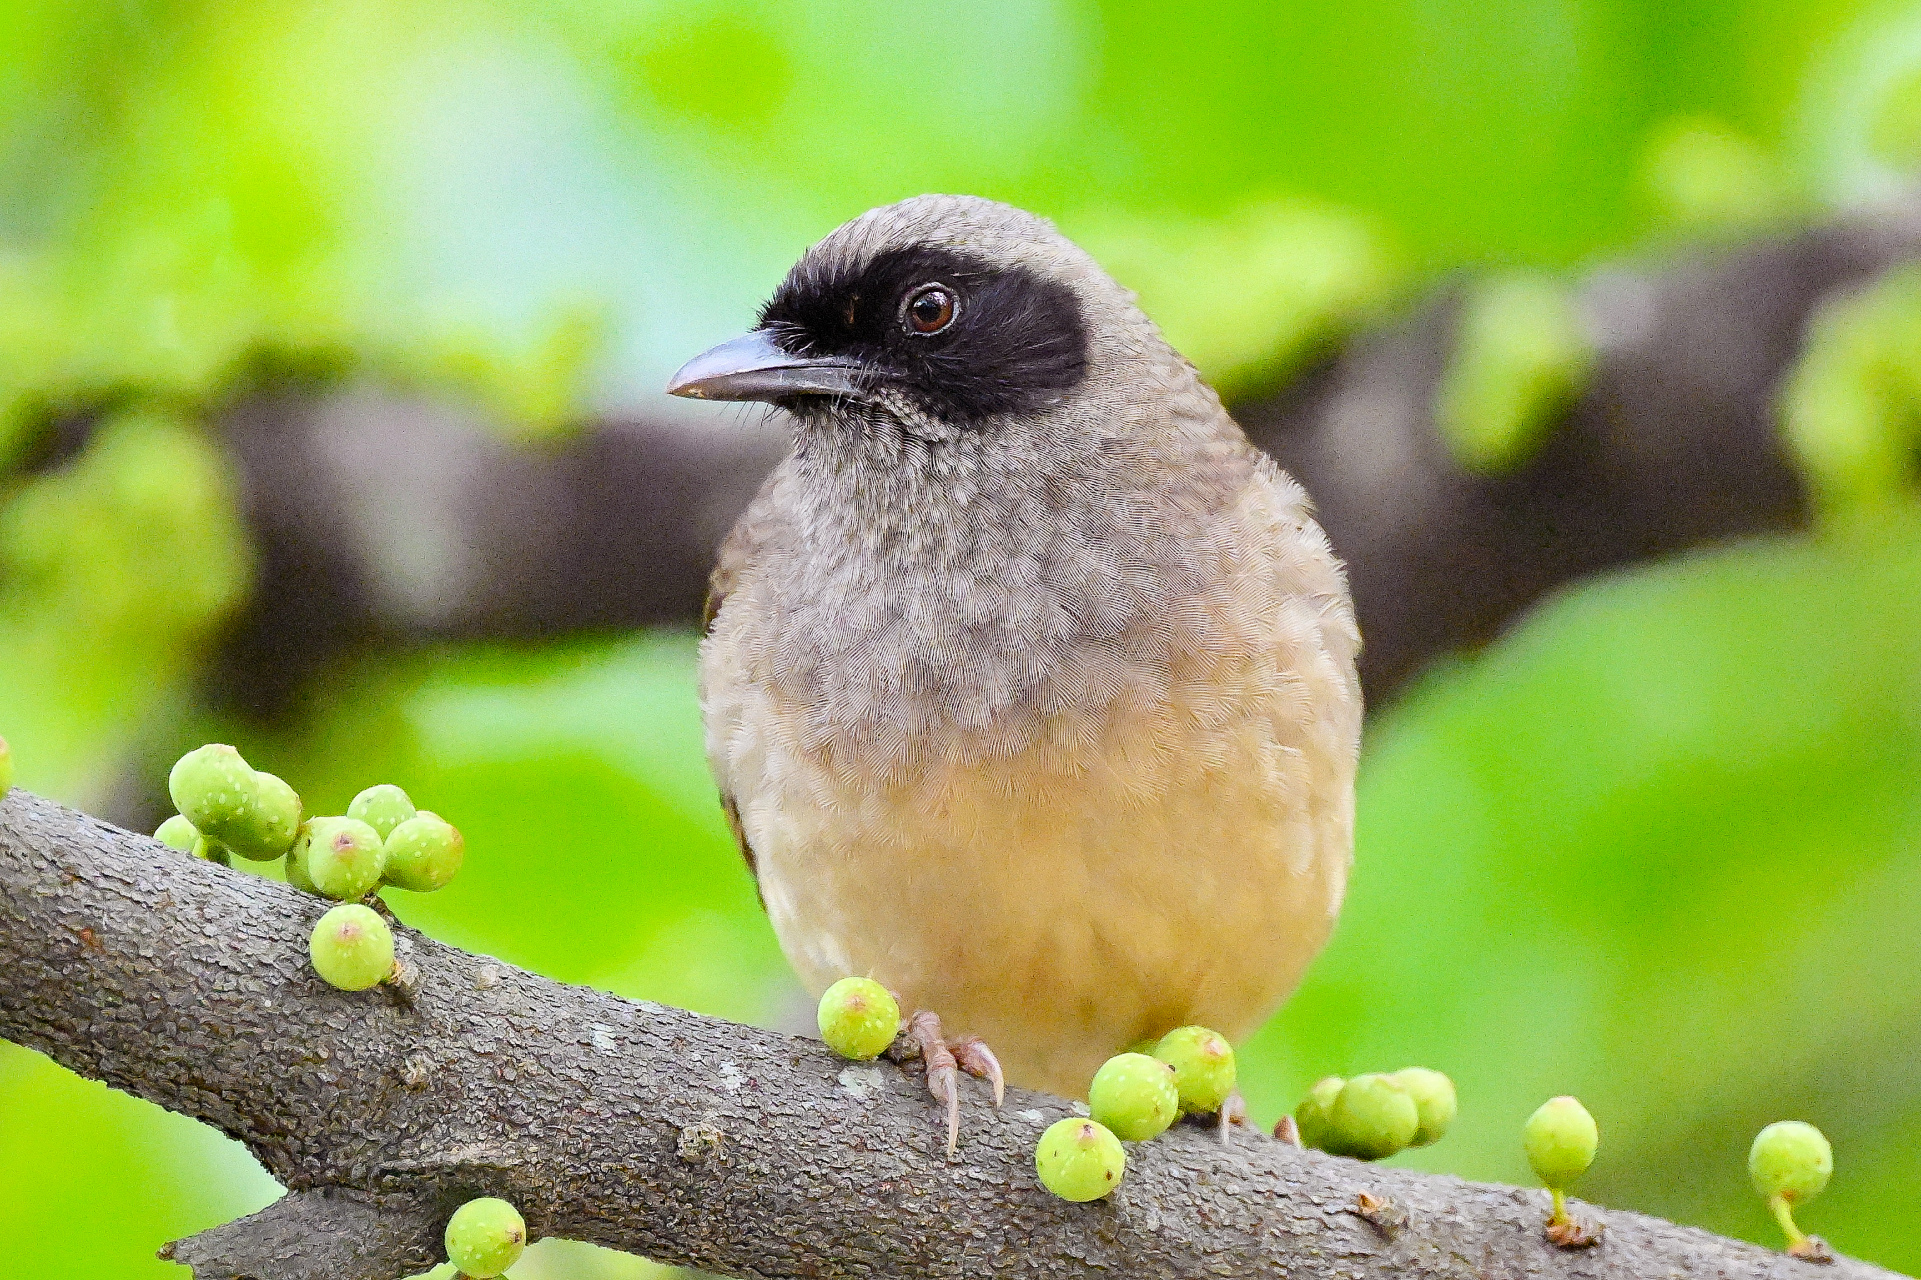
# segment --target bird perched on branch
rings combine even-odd
[[[767,401],[785,412],[795,443],[726,540],[714,576],[700,672],[707,750],[731,822],[786,956],[815,995],[847,974],[877,977],[917,1011],[908,1033],[954,1131],[958,1067],[985,1076],[1078,1096],[1105,1057],[1189,1022],[1244,1037],[1279,1006],[1332,931],[1348,872],[1361,701],[1355,666],[1359,640],[1343,572],[1299,485],[1251,446],[1213,392],[1097,263],[1041,218],[983,199],[928,195],[869,212],[828,235],[791,270],[751,331],[688,362],[668,390],[698,399]]]

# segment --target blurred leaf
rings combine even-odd
[[[1457,461],[1468,470],[1491,475],[1512,470],[1528,461],[1564,410],[1582,391],[1594,363],[1593,343],[1570,285],[1539,276],[1508,273],[1483,276],[1467,284],[1454,330],[1454,345],[1436,391],[1434,410],[1436,425]]]
[[[223,454],[197,428],[157,412],[131,412],[103,425],[74,463],[20,485],[0,507],[0,652],[8,656],[0,680],[0,722],[16,751],[22,784],[81,804],[98,803],[143,722],[178,700],[203,646],[245,593],[251,568],[233,478]]]
[[[1921,66],[1916,66],[1893,80],[1878,105],[1868,129],[1868,146],[1875,157],[1895,169],[1912,173],[1921,171]]]
[[[1810,323],[1807,342],[1789,377],[1781,403],[1785,437],[1809,482],[1817,505],[1828,517],[1897,502],[1913,487],[1921,457],[1921,265],[1894,270],[1875,283],[1824,303]]]
[[[84,407],[133,392],[202,406],[219,399],[263,349],[345,370],[363,363],[390,378],[473,397],[493,416],[538,433],[581,414],[608,298],[556,294],[529,299],[510,321],[454,293],[391,290],[403,248],[394,241],[392,210],[406,97],[394,92],[475,9],[449,1],[418,6],[405,19],[377,4],[322,6],[271,0],[242,10],[211,7],[196,22],[174,16],[165,39],[125,37],[116,57],[100,58],[90,42],[107,39],[98,23],[43,23],[32,61],[61,62],[80,76],[76,95],[110,99],[113,107],[76,120],[61,112],[21,112],[18,129],[60,132],[85,192],[48,225],[10,239],[1,225],[0,337],[0,457],[22,414],[41,402]]]
[[[504,342],[487,328],[455,317],[428,329],[410,347],[377,353],[369,362],[390,386],[415,388],[427,393],[463,395],[500,418],[507,433],[524,439],[554,436],[581,425],[583,391],[594,363],[604,355],[608,323],[605,308],[588,299],[570,306],[558,302],[547,324],[536,337],[526,341]]]
[[[1216,221],[1106,217],[1068,227],[1117,280],[1139,292],[1141,305],[1170,339],[1224,394],[1232,395],[1256,383],[1278,383],[1321,348],[1381,307],[1398,279],[1388,253],[1357,217],[1299,201],[1273,201],[1249,206]]]
[[[1794,105],[1795,127],[1812,186],[1843,207],[1906,199],[1911,195],[1914,179],[1912,158],[1905,154],[1905,139],[1911,136],[1916,77],[1921,75],[1921,7],[1907,0],[1835,5],[1839,19],[1824,36]]]
[[[1664,122],[1649,138],[1643,163],[1642,184],[1665,219],[1684,231],[1721,234],[1750,233],[1785,220],[1801,208],[1786,168],[1753,140],[1713,120],[1683,117]]]

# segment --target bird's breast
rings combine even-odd
[[[886,565],[882,580],[859,582],[877,557],[790,553],[740,574],[702,650],[702,692],[710,759],[758,865],[763,899],[790,961],[816,992],[846,974],[872,974],[961,1030],[987,1035],[1016,1080],[1075,1092],[1107,1053],[1191,1019],[1244,1035],[1278,1004],[1327,937],[1346,881],[1359,715],[1352,620],[1336,562],[1289,490],[1252,484],[1206,534],[1167,548],[1123,550],[1097,537],[1060,541],[1035,564]]]
[[[887,778],[792,741],[777,703],[749,697],[734,722],[730,776],[752,781],[734,791],[771,920],[802,980],[816,992],[845,974],[873,974],[959,1030],[985,1034],[1020,1081],[1076,1091],[1104,1056],[1190,1020],[1244,1035],[1276,1006],[1326,939],[1344,888],[1351,827],[1351,753],[1311,704],[1334,691],[1272,660],[1169,674],[1167,695],[1155,704],[1109,704],[1104,716],[1052,716],[1019,748],[999,756],[921,744],[914,767]]]

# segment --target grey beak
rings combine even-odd
[[[858,363],[837,357],[798,357],[781,350],[764,332],[758,330],[723,343],[689,360],[671,379],[666,390],[674,396],[723,401],[774,401],[805,394],[853,396],[861,393],[865,386]]]

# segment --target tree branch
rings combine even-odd
[[[201,1280],[394,1280],[439,1258],[439,1228],[458,1202],[485,1193],[517,1203],[534,1234],[571,1237],[735,1276],[1291,1276],[1306,1280],[1480,1280],[1548,1274],[1627,1280],[1650,1276],[1728,1280],[1866,1280],[1891,1273],[1845,1259],[1822,1273],[1784,1255],[1626,1212],[1581,1209],[1606,1225],[1604,1243],[1582,1254],[1559,1252],[1542,1239],[1545,1194],[1329,1158],[1253,1134],[1224,1150],[1212,1134],[1185,1127],[1132,1150],[1126,1183],[1107,1201],[1070,1206],[1037,1186],[1030,1157],[1040,1129],[1069,1110],[1063,1100],[1014,1090],[1000,1112],[971,1096],[958,1157],[944,1156],[944,1129],[918,1078],[888,1064],[846,1064],[819,1044],[554,982],[404,931],[423,980],[416,1001],[331,989],[309,970],[304,940],[326,904],[279,883],[178,855],[152,842],[16,789],[0,806],[0,1033],[83,1074],[216,1126],[246,1146],[292,1193],[268,1210],[168,1247]],[[1363,1217],[1361,1193],[1387,1203]]]
[[[1234,406],[1250,437],[1303,482],[1349,572],[1365,646],[1361,672],[1371,704],[1387,700],[1436,657],[1491,640],[1519,612],[1566,582],[1728,538],[1801,526],[1808,515],[1807,493],[1782,435],[1776,398],[1804,345],[1809,319],[1826,300],[1921,255],[1921,207],[1909,202],[1733,249],[1695,253],[1666,262],[1606,264],[1577,282],[1577,300],[1596,345],[1593,373],[1533,456],[1511,473],[1482,477],[1461,466],[1435,424],[1435,394],[1458,336],[1460,288],[1447,289],[1401,322],[1359,337],[1331,363],[1280,394]]]
[[[419,1274],[442,1260],[441,1237],[451,1206],[443,1209],[429,1199],[411,1195],[372,1195],[350,1189],[326,1188],[291,1192],[258,1213],[164,1246],[159,1256],[189,1266],[197,1280],[334,1280]]]

